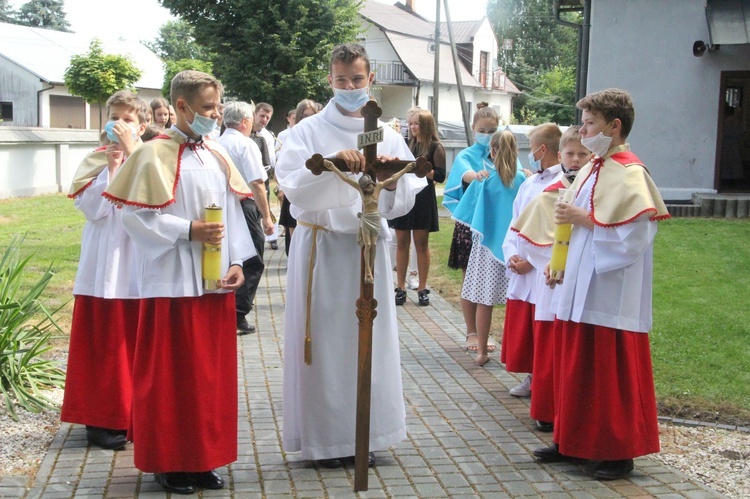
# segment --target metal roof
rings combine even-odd
[[[470,21],[451,22],[455,43],[460,44],[467,44],[473,42],[474,37],[484,21],[484,17],[480,20]],[[441,22],[441,39],[448,39],[447,22]]]
[[[78,34],[4,23],[0,23],[0,55],[25,69],[48,83],[63,84],[64,73],[70,63],[70,58],[74,55],[87,53],[92,39]],[[153,52],[140,43],[131,42],[102,40],[103,52],[129,56],[133,62],[142,72],[141,79],[134,85],[138,88],[147,89],[162,89],[164,73],[163,63]]]
[[[430,53],[428,47],[432,42],[428,39],[410,37],[399,33],[384,31],[400,59],[410,73],[414,75],[419,81],[434,81],[434,53]],[[455,85],[456,81],[450,45],[441,42],[440,53],[440,68],[439,79],[442,84]],[[462,82],[465,86],[476,87],[481,87],[480,83],[467,71],[464,65],[459,62]]]
[[[372,23],[385,30],[403,34],[413,37],[430,38],[434,37],[434,23],[426,20],[417,14],[409,11],[401,4],[388,5],[383,3],[372,1],[365,1],[360,8],[359,14]]]

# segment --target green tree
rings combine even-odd
[[[66,32],[70,32],[70,23],[66,20],[66,15],[63,9],[64,0],[30,0],[21,6],[16,17],[18,24],[35,27],[46,28]]]
[[[213,70],[213,66],[211,62],[197,59],[182,59],[173,61],[169,60],[165,61],[165,72],[162,90],[162,94],[166,99],[170,99],[170,93],[171,81],[175,75],[184,70],[196,70],[211,74]]]
[[[556,23],[553,12],[553,0],[488,0],[488,17],[499,40],[513,39],[513,50],[501,50],[498,62],[508,76],[524,93],[514,99],[514,117],[516,121],[535,124],[550,120],[560,124],[572,124],[575,118],[575,73],[577,50],[577,31]],[[576,22],[579,16],[566,13],[569,21]],[[571,93],[569,75],[573,75]],[[525,121],[530,118],[534,121]]]
[[[12,8],[8,0],[0,0],[0,22],[7,23],[11,23],[11,24],[16,22],[15,17],[15,13]]]
[[[142,72],[134,64],[129,57],[104,53],[101,42],[95,38],[91,43],[88,53],[72,57],[69,65],[64,74],[64,82],[70,93],[83,98],[87,103],[99,105],[99,128],[101,132],[102,106],[112,94],[120,90],[133,89],[133,85],[141,76]]]
[[[164,60],[176,61],[185,59],[202,60],[209,60],[209,52],[195,41],[194,30],[190,24],[182,19],[168,21],[159,28],[159,36],[154,40],[150,42],[142,42],[151,50]]]
[[[212,58],[215,74],[226,86],[230,95],[245,100],[268,101],[278,109],[289,109],[304,97],[323,101],[331,96],[326,77],[328,70],[328,58],[334,45],[355,40],[360,30],[358,11],[360,0],[289,0],[282,2],[271,0],[159,0],[172,14],[182,17],[195,28],[195,40],[217,56]],[[276,113],[277,122],[283,121],[282,113]]]

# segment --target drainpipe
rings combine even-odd
[[[49,90],[55,88],[55,84],[49,84],[51,86],[40,89],[37,93],[37,127],[42,127],[42,107],[43,109],[42,102],[42,93]]]

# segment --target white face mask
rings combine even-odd
[[[607,129],[612,123],[611,121],[603,130],[593,137],[581,138],[581,144],[597,156],[604,157],[609,149],[612,141],[613,137],[604,135],[603,131]]]

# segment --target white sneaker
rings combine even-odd
[[[413,273],[410,273],[407,279],[407,285],[408,289],[415,290],[417,290],[419,286],[418,274],[415,272],[411,272]]]
[[[526,379],[519,385],[511,389],[509,392],[510,395],[516,397],[530,397],[531,393],[531,375],[528,375]]]

